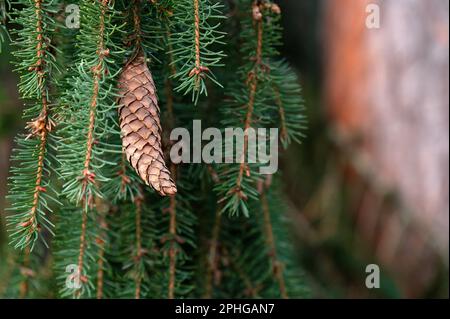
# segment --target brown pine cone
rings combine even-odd
[[[165,164],[161,147],[161,139],[160,110],[158,104],[155,85],[150,71],[147,66],[144,54],[140,52],[128,62],[120,74],[119,83],[119,93],[121,97],[119,100],[119,114],[123,148],[127,158],[140,177],[144,180],[146,184],[151,186],[162,196],[172,195],[176,193],[177,189]]]

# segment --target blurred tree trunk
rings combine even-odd
[[[384,241],[383,247],[391,247],[390,257],[384,260],[389,264],[400,264],[411,269],[427,249],[438,252],[448,265],[449,201],[449,2],[445,0],[371,0],[327,0],[325,4],[325,98],[330,117],[336,125],[336,133],[344,144],[349,145],[361,156],[351,159],[359,169],[371,171],[370,178],[375,188],[386,193],[394,191],[402,203],[402,217],[397,218],[394,226],[386,224],[377,240]],[[368,29],[366,22],[370,13],[366,12],[368,4],[377,4],[380,9],[380,28]],[[415,240],[405,239],[405,217],[417,225]],[[409,262],[397,260],[402,254],[409,255]],[[379,257],[386,257],[385,251],[377,250]]]

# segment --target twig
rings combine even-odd
[[[95,182],[95,174],[90,171],[90,167],[92,158],[92,151],[94,143],[94,138],[95,120],[100,80],[101,82],[103,61],[109,52],[105,47],[104,41],[105,23],[105,17],[107,6],[109,0],[102,0],[101,6],[102,6],[100,17],[99,30],[98,38],[99,42],[97,52],[99,60],[98,64],[92,69],[94,82],[93,87],[93,92],[90,105],[89,126],[88,125],[87,142],[82,183],[83,187],[82,189],[83,193],[82,202],[83,208],[80,241],[80,245],[78,259],[78,270],[80,278],[84,282],[87,278],[83,277],[83,265],[86,246],[86,232],[88,208],[92,204],[93,198],[91,194],[86,194],[87,184]],[[81,293],[81,288],[76,291],[76,296],[79,297]]]
[[[255,62],[254,66],[247,76],[247,83],[249,91],[249,100],[247,104],[247,109],[244,126],[244,132],[247,132],[252,125],[252,120],[258,82],[257,76],[257,72],[259,67],[262,63],[262,56],[263,34],[263,23],[261,19],[256,19],[254,15],[254,19],[256,23],[257,41],[256,50],[256,54],[254,58]],[[240,163],[240,167],[236,182],[236,186],[234,192],[238,194],[240,198],[246,198],[246,196],[243,192],[241,188],[243,178],[245,173],[249,174],[248,168],[245,162],[245,154],[248,148],[248,136],[246,133],[244,136],[244,143]],[[256,0],[253,5],[255,7],[257,4]]]
[[[36,29],[37,35],[37,42],[36,51],[37,61],[35,65],[29,68],[30,71],[36,72],[39,89],[40,99],[41,99],[42,109],[38,118],[27,124],[27,128],[31,131],[27,138],[31,136],[40,136],[40,142],[38,154],[38,161],[36,175],[36,179],[32,204],[29,216],[29,218],[21,223],[21,227],[30,227],[26,242],[28,243],[31,237],[31,233],[39,229],[37,212],[41,193],[45,192],[46,190],[42,185],[43,174],[44,170],[44,161],[45,157],[48,133],[52,128],[53,122],[49,119],[48,110],[47,91],[44,83],[46,77],[43,69],[45,65],[45,56],[43,32],[42,0],[35,0]]]
[[[269,204],[267,198],[266,192],[262,190],[260,197],[262,208],[264,220],[264,229],[266,237],[266,242],[269,248],[269,254],[271,261],[273,274],[278,284],[281,296],[283,299],[287,299],[288,297],[285,281],[283,274],[283,263],[278,260],[277,256],[277,252],[275,244],[275,240],[270,215],[270,211]]]

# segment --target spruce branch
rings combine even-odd
[[[271,284],[268,284],[264,292],[266,296],[280,298],[302,298],[308,295],[308,290],[305,285],[301,268],[297,263],[296,252],[291,235],[289,231],[288,212],[288,208],[284,200],[284,196],[281,192],[279,178],[275,176],[270,176],[265,181],[260,183],[259,188],[261,192],[261,200],[259,206],[261,215],[260,226],[265,238],[265,251],[266,255],[269,259],[271,272],[269,274]]]
[[[104,58],[109,54],[109,50],[105,46],[104,38],[105,26],[105,16],[108,3],[108,0],[102,0],[101,5],[101,10],[99,18],[99,27],[97,52],[98,56],[98,64],[92,68],[93,78],[92,93],[89,108],[89,124],[87,134],[86,148],[84,160],[84,167],[81,180],[82,185],[81,192],[82,196],[81,199],[83,208],[82,213],[81,231],[80,238],[80,244],[78,256],[78,270],[80,274],[80,278],[82,282],[86,282],[87,278],[83,274],[84,261],[86,245],[86,236],[88,207],[93,207],[93,195],[88,189],[88,185],[95,185],[95,173],[91,171],[92,151],[94,143],[94,135],[97,105],[98,105],[99,85],[102,78]],[[81,296],[82,290],[77,288],[75,295],[78,299]]]
[[[108,227],[105,216],[101,212],[99,219],[100,230],[96,240],[98,246],[97,267],[97,273],[96,278],[97,276],[96,289],[97,290],[96,297],[98,299],[102,299],[104,296],[104,288],[105,282],[104,284],[105,270],[106,266],[105,265],[105,260],[106,240]]]
[[[224,18],[221,11],[223,7],[219,2],[211,3],[211,0],[181,0],[174,3],[173,28],[172,36],[173,50],[170,51],[174,58],[173,63],[178,66],[177,71],[173,78],[180,82],[176,87],[176,91],[192,95],[192,100],[196,105],[200,95],[203,94],[207,95],[207,90],[205,82],[206,77],[221,87],[211,70],[215,67],[222,66],[221,61],[224,56],[223,51],[216,49],[216,46],[224,44],[222,40],[226,34],[219,30],[220,26],[220,22],[216,22]]]
[[[29,246],[32,250],[42,228],[52,233],[53,224],[46,216],[46,211],[51,211],[48,200],[59,203],[52,195],[53,191],[49,185],[50,171],[49,146],[52,139],[49,135],[55,124],[50,116],[50,106],[48,98],[49,84],[49,79],[54,63],[54,59],[51,53],[51,40],[54,24],[50,16],[55,5],[55,1],[23,1],[24,8],[13,13],[15,20],[23,29],[12,31],[19,36],[15,43],[18,49],[13,54],[19,59],[16,63],[20,77],[19,90],[21,97],[29,103],[24,113],[24,118],[28,120],[26,128],[30,131],[28,135],[20,135],[15,139],[19,147],[13,152],[12,161],[16,164],[11,170],[9,198],[12,205],[10,209],[14,213],[7,218],[11,241],[14,247],[22,249]]]
[[[272,36],[276,31],[273,19],[263,19],[263,13],[278,14],[277,10],[268,9],[273,5],[264,1],[252,1],[251,6],[251,14],[247,16],[244,26],[245,30],[242,35],[244,44],[241,51],[246,57],[245,63],[241,68],[239,74],[245,84],[239,83],[233,87],[230,93],[234,100],[222,112],[228,117],[233,112],[239,112],[241,122],[229,118],[221,122],[225,126],[243,126],[244,136],[244,143],[234,145],[240,154],[238,168],[226,164],[220,169],[219,174],[224,182],[220,185],[216,186],[224,211],[231,215],[237,215],[241,212],[246,216],[250,215],[246,202],[250,199],[254,199],[258,197],[255,184],[260,177],[257,169],[258,165],[249,165],[246,156],[248,149],[249,137],[247,133],[250,128],[255,128],[261,125],[267,111],[270,107],[267,98],[267,75],[270,70],[266,61],[275,53],[274,47],[276,43],[277,36]],[[248,5],[250,1],[244,1],[243,5],[245,12],[249,11]]]
[[[78,264],[78,271],[80,275],[80,281],[84,283],[87,282],[87,278],[84,274],[83,276],[84,265],[84,261],[86,246],[86,232],[87,224],[88,212],[84,209],[83,208],[82,213],[81,230],[79,242],[80,242],[79,246],[78,257],[77,266]],[[80,287],[79,289],[77,289],[75,293],[75,297],[79,298],[82,291]]]
[[[268,187],[260,183],[261,192],[260,198],[263,216],[264,230],[265,235],[268,248],[269,249],[268,254],[270,258],[272,268],[272,272],[279,287],[280,294],[283,299],[287,299],[288,297],[285,280],[283,276],[283,263],[278,260],[277,253],[277,249],[275,244],[276,240],[274,236],[271,218],[270,213],[270,209],[265,188]]]
[[[301,94],[302,90],[300,86],[298,77],[286,62],[277,60],[269,62],[271,71],[269,76],[274,102],[273,113],[278,112],[278,121],[273,123],[279,127],[280,131],[280,139],[284,148],[287,148],[292,142],[301,143],[301,140],[305,137],[304,133],[307,127],[307,120],[305,114],[305,109]],[[275,115],[273,119],[277,119]]]
[[[206,288],[205,289],[204,298],[212,298],[213,294],[213,288],[215,284],[218,280],[219,268],[219,241],[222,221],[222,217],[221,210],[217,208],[215,215],[212,233],[212,238],[211,236],[210,242],[207,259],[207,270],[205,284]]]
[[[103,65],[105,57],[109,54],[109,50],[105,46],[104,36],[105,28],[105,15],[107,6],[109,1],[107,0],[102,0],[101,7],[101,12],[99,18],[98,49],[97,47],[98,64],[92,68],[93,78],[92,95],[89,110],[89,123],[87,135],[86,150],[84,164],[84,169],[82,173],[82,192],[88,195],[84,197],[88,204],[91,204],[92,200],[92,194],[87,193],[87,184],[95,184],[95,173],[91,171],[92,152],[94,141],[94,133],[96,116],[96,112],[98,104],[99,87],[99,83],[101,80],[104,72]]]
[[[213,166],[168,163],[167,167],[177,183],[178,193],[162,198],[141,187],[139,156],[130,164],[122,147],[121,123],[128,115],[121,115],[123,103],[117,83],[122,70],[118,68],[139,55],[142,66],[151,67],[152,94],[147,95],[158,114],[158,123],[149,126],[160,140],[159,159],[166,159],[170,147],[169,132],[176,127],[192,128],[192,118],[198,115],[212,126],[237,127],[243,130],[279,127],[281,141],[285,147],[302,138],[305,121],[297,76],[284,61],[278,59],[277,47],[280,42],[280,8],[269,0],[237,0],[223,5],[237,6],[226,23],[219,23],[223,18],[222,0],[99,0],[80,0],[80,30],[69,30],[59,25],[65,15],[55,10],[65,7],[66,0],[20,0],[24,7],[15,17],[21,27],[16,55],[22,61],[17,64],[21,79],[20,92],[29,104],[24,113],[28,131],[19,137],[19,152],[14,155],[18,164],[12,171],[13,205],[18,211],[9,219],[19,225],[29,221],[35,204],[36,231],[41,238],[48,238],[52,231],[51,222],[56,224],[54,246],[47,248],[33,236],[26,245],[28,233],[21,228],[14,246],[24,248],[10,264],[12,271],[0,269],[0,292],[6,296],[39,297],[52,296],[52,268],[57,276],[58,296],[66,298],[188,298],[202,296],[208,298],[293,298],[305,296],[304,283],[295,261],[295,251],[284,220],[286,208],[277,182],[269,183],[259,172],[260,164],[245,163],[251,140],[246,134],[242,142],[232,141],[239,163]],[[64,204],[49,222],[44,214],[51,211],[54,189],[61,181]],[[221,49],[225,29],[230,36],[226,54]],[[219,68],[225,55],[230,56],[227,70]],[[57,162],[60,179],[49,179]],[[214,82],[226,84],[227,89],[224,93]],[[8,276],[8,287],[4,290],[3,272]],[[200,100],[199,95],[208,93],[208,100]],[[198,106],[193,110],[189,107],[194,100]],[[159,126],[159,105],[162,120]]]
[[[286,148],[292,140],[299,142],[302,137],[306,122],[298,79],[285,62],[276,61],[278,54],[277,47],[280,41],[281,35],[279,22],[281,10],[276,4],[266,0],[243,0],[238,3],[238,9],[245,13],[242,23],[240,35],[242,44],[241,49],[242,61],[238,71],[239,81],[234,80],[229,86],[228,101],[221,110],[223,119],[221,123],[223,127],[242,127],[244,134],[243,142],[227,141],[233,144],[225,146],[238,150],[239,158],[235,158],[239,164],[230,164],[222,165],[218,171],[220,177],[223,182],[215,187],[224,212],[232,216],[242,214],[249,216],[248,202],[259,198],[257,183],[262,177],[259,171],[261,163],[250,163],[250,159],[247,155],[249,148],[249,139],[248,130],[275,126],[280,128],[280,140]]]
[[[79,219],[63,213],[59,222],[63,225],[70,222],[77,225],[77,238],[70,239],[61,234],[57,239],[61,243],[57,245],[58,271],[64,270],[66,265],[76,264],[80,283],[79,287],[71,288],[63,287],[60,294],[64,297],[84,298],[104,295],[104,271],[108,265],[103,262],[105,231],[98,223],[103,226],[101,211],[103,199],[110,189],[108,182],[119,175],[114,163],[109,159],[120,152],[120,146],[109,142],[118,136],[114,85],[113,81],[118,72],[114,67],[114,59],[123,52],[112,42],[112,36],[121,32],[120,27],[113,26],[111,22],[117,14],[108,0],[94,1],[81,0],[81,28],[77,38],[77,59],[72,69],[72,75],[66,79],[65,90],[62,100],[64,106],[61,110],[62,126],[60,130],[59,143],[60,150],[58,159],[61,164],[60,173],[65,182],[62,191]]]
[[[184,175],[181,171],[181,166],[170,163],[170,168],[171,174],[177,183],[178,193],[170,196],[167,201],[163,205],[163,211],[164,219],[161,224],[162,231],[160,236],[162,244],[163,261],[163,265],[167,267],[165,270],[166,290],[162,295],[170,299],[186,296],[190,293],[192,288],[188,283],[192,275],[192,271],[185,266],[189,258],[184,250],[195,246],[192,229],[195,224],[196,220],[191,208],[191,202],[195,200],[195,196],[191,195],[192,184],[193,180],[189,180],[190,173],[186,172]],[[185,125],[182,118],[176,116],[184,106],[176,96],[172,76],[177,72],[176,65],[173,61],[174,56],[170,49],[172,46],[172,39],[170,36],[170,20],[166,19],[165,28],[167,36],[164,44],[168,52],[163,70],[166,74],[163,75],[164,81],[164,95],[161,96],[163,105],[167,106],[164,114],[165,122],[165,131],[168,132],[178,125]],[[168,140],[168,135],[163,135],[167,145],[171,145]]]

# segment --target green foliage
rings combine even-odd
[[[5,0],[1,0],[0,3],[0,53],[2,52],[3,42],[4,44],[5,40],[9,39],[9,34],[7,29],[6,24],[8,17],[7,9],[7,5],[10,5]]]
[[[46,248],[41,242],[37,242],[32,252],[27,249],[24,254],[20,251],[11,249],[5,252],[0,254],[1,258],[0,265],[0,276],[2,280],[0,283],[0,295],[4,298],[55,298],[55,280],[51,265],[53,261],[51,257],[46,252]]]
[[[280,127],[281,139],[286,148],[292,140],[298,142],[303,135],[302,131],[305,127],[302,101],[300,95],[300,89],[297,78],[285,63],[275,60],[279,54],[277,50],[281,36],[278,13],[270,9],[261,9],[262,19],[256,22],[253,10],[256,2],[244,0],[238,2],[238,14],[242,15],[239,36],[242,44],[240,53],[243,58],[240,62],[236,78],[230,80],[227,102],[221,109],[221,127],[241,127],[244,132],[249,128]],[[218,172],[222,182],[214,187],[223,203],[223,212],[232,216],[242,214],[249,216],[248,200],[254,200],[258,198],[257,181],[261,179],[260,164],[239,164],[220,165]],[[248,162],[247,152],[249,147],[241,142],[233,141],[231,147],[244,153]]]
[[[55,70],[55,59],[51,51],[54,49],[51,42],[55,24],[51,16],[55,11],[58,1],[49,1],[36,9],[33,1],[20,1],[22,9],[12,11],[13,21],[20,27],[11,31],[16,38],[13,44],[17,47],[14,52],[16,69],[20,76],[20,81],[18,86],[21,97],[25,102],[25,110],[22,118],[29,122],[27,127],[30,132],[20,134],[16,139],[17,147],[13,150],[10,182],[8,199],[11,203],[10,214],[7,220],[12,246],[22,249],[28,246],[32,249],[39,236],[41,229],[45,229],[50,232],[53,225],[46,213],[52,211],[50,205],[58,202],[53,187],[50,183],[50,177],[52,170],[52,158],[50,152],[53,141],[51,130],[53,122],[51,112],[51,98],[49,92],[49,81]]]
[[[116,106],[114,102],[116,94],[114,79],[118,72],[114,62],[114,57],[122,53],[121,49],[112,42],[113,32],[119,32],[116,26],[110,25],[115,13],[112,8],[103,8],[100,2],[81,1],[80,11],[85,12],[81,17],[80,23],[82,27],[77,36],[77,60],[67,80],[66,88],[61,100],[62,107],[59,134],[60,138],[59,147],[60,174],[64,181],[62,192],[73,203],[88,202],[95,197],[103,197],[102,193],[97,184],[107,184],[111,177],[118,174],[114,170],[114,164],[105,159],[105,154],[116,152],[121,153],[120,145],[112,145],[107,142],[110,136],[118,133]]]
[[[58,293],[60,297],[95,297],[96,288],[94,279],[98,270],[99,249],[98,245],[99,239],[99,232],[98,221],[93,211],[84,211],[78,207],[60,209],[57,227],[57,235],[55,239],[55,272],[58,283]],[[80,249],[82,233],[83,231],[81,226],[84,221],[86,218],[85,225],[86,232],[84,240],[83,255],[80,262]],[[80,267],[78,277],[76,271],[76,267]],[[65,230],[71,229],[70,233]]]
[[[9,219],[13,247],[21,248],[30,247],[32,260],[25,268],[42,269],[44,276],[29,277],[15,270],[23,268],[25,251],[17,252],[18,258],[10,262],[13,272],[0,275],[11,278],[4,295],[37,296],[71,298],[114,298],[271,297],[304,297],[304,286],[281,212],[285,211],[277,186],[260,189],[266,177],[259,173],[260,164],[173,164],[166,160],[179,190],[175,196],[162,198],[145,186],[124,157],[117,115],[117,76],[127,60],[140,49],[144,51],[157,88],[163,129],[162,142],[166,152],[170,146],[169,133],[172,128],[183,127],[192,131],[192,119],[198,118],[215,127],[264,128],[277,127],[286,133],[279,137],[286,148],[291,141],[300,141],[305,123],[298,79],[286,63],[278,60],[277,47],[280,43],[279,15],[275,9],[269,9],[270,1],[237,0],[237,7],[229,7],[229,2],[202,0],[118,1],[96,1],[80,0],[80,30],[70,30],[59,24],[63,16],[57,10],[72,1],[46,1],[38,15],[33,1],[20,1],[24,8],[16,14],[16,22],[23,27],[15,33],[16,53],[21,80],[19,90],[29,104],[24,116],[28,122],[41,116],[45,96],[50,103],[44,120],[49,124],[44,145],[41,139],[23,134],[17,138],[18,150],[13,158],[17,164],[12,170],[10,198],[14,212]],[[45,49],[43,73],[30,70],[36,63],[36,48]],[[38,236],[50,240],[56,234],[50,249],[35,243]],[[262,20],[256,20],[252,14],[255,3],[262,7]],[[23,222],[31,219],[31,209],[37,202],[36,221],[24,227]],[[42,165],[43,176],[36,194],[36,173]],[[24,279],[34,282],[23,294],[20,290]],[[47,214],[52,211],[51,200],[60,204],[50,219]],[[37,19],[44,21],[41,32],[36,31]],[[242,149],[246,146],[233,141],[233,148]],[[232,35],[228,44],[222,42],[226,34]],[[218,68],[226,58],[227,68]],[[226,14],[231,18],[219,23]],[[40,199],[34,203],[35,193]]]
[[[216,45],[224,44],[223,40],[225,33],[220,30],[220,20],[224,18],[222,11],[223,7],[221,3],[208,0],[178,0],[174,7],[172,28],[170,41],[172,42],[173,46],[171,53],[174,57],[172,63],[177,67],[177,71],[174,77],[179,83],[175,90],[184,94],[192,94],[192,101],[197,102],[201,93],[207,95],[205,77],[220,86],[213,73],[212,69],[219,66],[222,66],[221,61],[225,54],[220,49],[216,49]]]
[[[300,143],[305,136],[304,133],[307,124],[306,119],[304,106],[301,94],[301,89],[298,77],[285,61],[272,61],[270,67],[270,79],[271,89],[270,91],[273,96],[275,109],[271,111],[277,115],[273,117],[277,120],[273,124],[277,125],[280,131],[280,139],[285,149],[293,142]]]
[[[161,280],[159,270],[161,266],[160,258],[157,246],[156,220],[154,211],[150,209],[148,204],[142,202],[142,199],[138,199],[132,204],[127,204],[121,205],[121,210],[110,217],[109,233],[111,237],[111,243],[108,250],[110,255],[108,259],[112,261],[115,265],[122,265],[118,269],[117,273],[115,277],[120,279],[119,284],[114,292],[113,296],[125,298],[151,298],[159,295],[161,289],[160,284]]]

